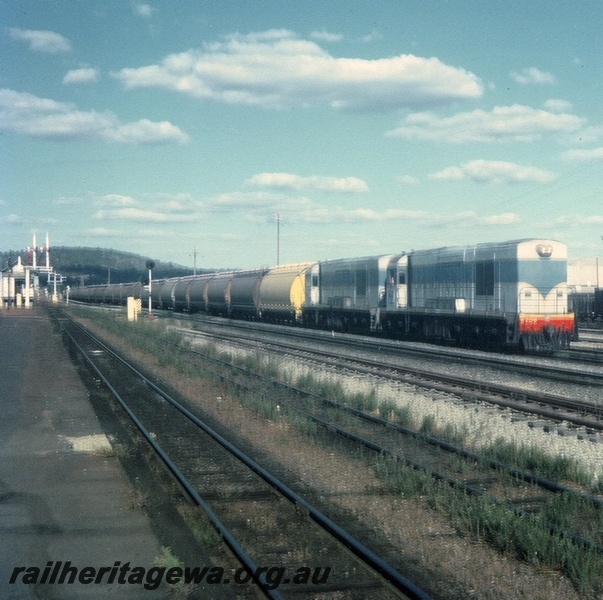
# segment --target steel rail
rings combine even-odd
[[[341,404],[289,384],[251,372],[245,368],[217,358],[208,357],[194,350],[187,349],[187,351],[243,373],[247,376],[266,380],[273,385],[320,401],[325,404],[369,422],[416,438],[428,444],[470,460],[485,462],[489,468],[504,472],[516,479],[531,483],[553,493],[564,493],[575,497],[600,509],[603,508],[603,500],[522,470],[491,459],[487,459],[449,443]],[[467,494],[485,498],[498,505],[504,506],[518,516],[536,520],[535,516],[528,512],[514,507],[511,503],[500,500],[479,489],[390,450],[366,438],[353,433],[299,408],[287,406],[288,409],[300,414],[325,429],[365,447],[378,454],[392,457],[403,462],[408,466]],[[561,529],[554,524],[542,521],[542,525],[551,533],[570,540],[574,543],[603,554],[603,546],[581,535]],[[227,376],[213,372],[221,379],[246,391],[256,390]]]
[[[68,330],[63,328],[73,344],[112,394],[165,465],[169,471],[186,492],[191,499],[205,512],[213,526],[239,561],[248,571],[256,583],[267,597],[276,600],[283,600],[283,596],[268,583],[263,572],[239,544],[232,534],[183,474],[140,421],[110,382],[98,368]],[[126,362],[122,361],[124,366],[128,366]]]
[[[484,457],[445,441],[425,434],[404,426],[339,403],[314,393],[274,378],[268,378],[269,382],[273,385],[319,401],[324,404],[352,415],[358,418],[415,438],[428,444],[466,459],[487,464],[491,469],[505,472],[513,478],[531,483],[555,493],[564,493],[572,495],[599,508],[603,508],[603,499],[579,491],[521,469],[507,465],[493,459],[485,459]],[[259,374],[251,372],[246,368],[218,358],[210,357],[192,349],[186,349],[186,351],[200,356],[205,359],[237,370],[249,376],[264,378]],[[234,385],[243,385],[227,377],[216,373],[223,379]],[[304,413],[300,408],[294,410]]]
[[[408,355],[439,360],[462,359],[463,363],[491,367],[561,381],[567,381],[566,375],[558,366],[539,363],[533,364],[525,364],[506,354],[490,353],[479,351],[479,355],[475,355],[475,351],[464,348],[454,348],[419,342],[414,342],[378,336],[364,336],[339,332],[334,335],[324,330],[304,329],[280,326],[265,323],[234,321],[212,317],[197,318],[189,317],[189,322],[196,322],[252,332],[276,333],[275,327],[279,327],[278,332],[292,338],[298,338],[312,341],[318,339],[330,344],[375,351],[376,344],[381,354],[397,357]],[[581,377],[596,384],[603,384],[603,373],[594,373],[590,371],[573,369],[565,372]],[[536,354],[534,358],[546,358],[555,360],[555,357],[540,356]],[[568,351],[559,351],[558,356],[566,356]],[[170,318],[179,318],[170,313]]]
[[[361,560],[390,583],[393,587],[413,600],[431,600],[431,596],[421,589],[363,544],[351,535],[298,494],[237,448],[212,428],[183,406],[146,376],[105,344],[83,328],[78,323],[73,324],[78,327],[116,360],[120,362],[129,369],[147,385],[218,443],[226,450],[260,477],[284,497],[297,506],[302,508],[308,516],[336,539]]]
[[[499,500],[482,490],[459,481],[450,476],[430,468],[416,461],[411,460],[363,437],[353,433],[303,410],[289,407],[291,409],[328,430],[367,448],[378,454],[391,457],[402,461],[407,465],[430,476],[434,479],[445,483],[454,488],[473,496],[483,497],[497,505],[504,506],[518,516],[538,520],[535,516],[528,512],[514,507],[511,503]],[[583,536],[562,529],[551,523],[542,522],[542,525],[548,529],[550,533],[568,539],[577,544],[603,554],[603,545],[598,544]],[[562,487],[552,482],[547,482],[542,487],[556,493],[567,492],[568,488],[558,489]],[[585,500],[600,507],[601,502],[598,498],[583,496]]]
[[[371,374],[427,389],[460,395],[465,398],[470,394],[474,399],[502,406],[523,412],[530,412],[555,421],[565,420],[576,425],[603,431],[603,422],[599,417],[603,412],[603,407],[586,401],[570,400],[564,397],[530,390],[521,390],[500,384],[480,382],[476,383],[465,378],[441,374],[434,371],[405,367],[372,359],[347,356],[340,358],[334,358],[333,353],[313,348],[296,348],[281,342],[269,341],[266,345],[316,356],[324,363],[335,367],[348,368],[367,374]],[[188,331],[187,335],[202,335],[231,341],[233,339],[217,334]],[[593,416],[595,420],[576,415],[562,414],[556,411],[555,407]],[[531,404],[550,405],[551,409]],[[393,375],[385,371],[393,371]],[[240,343],[240,337],[235,340]]]
[[[401,425],[344,405],[314,393],[274,378],[266,378],[260,374],[252,372],[247,368],[219,358],[209,356],[196,350],[175,345],[178,349],[201,357],[206,360],[234,369],[247,375],[267,380],[273,385],[306,397],[314,399],[361,419],[418,439],[430,445],[460,456],[466,459],[487,464],[491,469],[505,472],[513,478],[531,483],[555,493],[565,493],[576,497],[597,507],[603,508],[603,500],[595,496],[581,492],[548,479],[492,459],[485,459],[484,457],[440,439],[428,435]],[[243,388],[243,385],[226,376],[218,373],[214,373],[223,380]],[[559,417],[559,413],[554,413],[555,419]],[[304,413],[301,409],[292,409]],[[248,391],[252,388],[244,388]]]
[[[268,380],[271,384],[320,401],[325,404],[369,422],[416,438],[428,444],[470,460],[484,462],[489,468],[504,472],[516,479],[528,482],[553,493],[564,493],[575,497],[600,509],[603,508],[603,500],[592,495],[587,494],[492,459],[488,459],[444,441],[346,406],[302,389],[272,378],[265,378],[246,369],[212,357],[211,360],[242,372],[246,375]],[[390,450],[366,438],[353,433],[299,408],[288,406],[287,408],[307,418],[325,429],[365,447],[378,454],[390,456],[405,463],[409,466],[470,495],[484,497],[498,505],[505,506],[518,516],[535,519],[534,515],[526,511],[516,508],[509,502],[498,500],[482,490],[464,483],[454,478]],[[551,533],[566,538],[577,544],[603,554],[603,546],[581,535],[566,531],[551,523],[541,522]],[[226,376],[215,373],[225,381],[247,391],[255,390]],[[201,353],[189,350],[197,355]]]

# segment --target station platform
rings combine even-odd
[[[161,545],[144,510],[133,501],[135,492],[112,450],[91,403],[87,391],[58,334],[54,330],[45,309],[0,309],[0,539],[0,599],[42,598],[71,599],[117,597],[126,599],[164,597],[165,588],[154,590],[118,582],[121,567],[150,569],[161,554]],[[98,578],[101,568],[107,568],[99,582],[89,580],[92,573]],[[62,584],[57,583],[66,563],[70,563]],[[72,584],[68,582],[74,569],[78,571]]]

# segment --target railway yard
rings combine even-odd
[[[98,412],[102,406],[104,426],[116,457],[130,477],[137,508],[157,523],[164,513],[186,533],[181,536],[156,529],[164,562],[181,569],[195,560],[210,566],[219,586],[165,583],[173,597],[238,597],[387,598],[598,598],[603,591],[603,401],[601,396],[603,339],[597,331],[584,331],[572,349],[553,357],[507,355],[249,323],[172,316],[126,323],[124,311],[72,306],[49,312],[55,335],[63,340]]]

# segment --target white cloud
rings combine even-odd
[[[534,67],[529,68],[524,68],[520,73],[514,72],[509,73],[511,78],[518,83],[523,84],[553,84],[556,82],[556,78],[552,74],[540,70]]]
[[[416,177],[408,175],[402,175],[404,176],[400,176],[396,179],[402,183],[406,185],[415,185],[419,183],[419,181]]]
[[[88,236],[103,238],[107,237],[116,238],[126,238],[131,239],[132,235],[131,232],[127,232],[127,233],[106,228],[102,227],[92,228],[87,230],[85,235]]]
[[[368,34],[362,37],[362,41],[366,43],[371,43],[383,39],[383,36],[377,29],[373,29],[370,34]]]
[[[302,177],[294,174],[284,173],[261,173],[248,180],[250,184],[281,189],[324,191],[330,192],[355,193],[368,191],[368,185],[360,179],[355,177],[338,178],[334,177],[316,176]]]
[[[78,69],[74,69],[67,72],[63,79],[63,84],[91,83],[95,83],[98,79],[99,75],[97,70],[93,68],[80,68]]]
[[[97,211],[92,217],[97,220],[120,220],[142,222],[166,223],[183,222],[189,222],[195,220],[195,216],[191,214],[187,215],[162,212],[154,210],[147,210],[135,207],[128,207],[109,210],[105,210]]]
[[[38,52],[51,53],[51,54],[66,53],[71,51],[71,46],[69,41],[64,37],[56,32],[44,30],[26,30],[18,28],[9,28],[9,35],[14,39],[28,42],[31,50]]]
[[[189,137],[177,127],[168,122],[154,122],[144,119],[131,123],[121,124],[116,116],[111,112],[83,111],[77,110],[73,105],[7,89],[0,89],[0,128],[33,137],[64,141],[85,139],[107,141],[124,144],[156,144],[185,143]]]
[[[234,192],[218,194],[209,200],[205,206],[206,210],[210,212],[233,212],[239,214],[245,214],[248,218],[251,214],[255,215],[256,220],[264,220],[267,218],[271,218],[274,213],[280,210],[284,210],[295,213],[300,205],[307,206],[313,205],[309,200],[302,198],[293,199],[286,195],[260,191],[251,193],[241,192]]]
[[[603,225],[603,214],[583,215],[572,215],[559,216],[554,222],[557,225],[561,225],[574,227],[585,226],[599,226]]]
[[[26,221],[20,215],[14,214],[8,214],[10,215],[0,216],[0,223],[8,225],[21,225]]]
[[[323,30],[318,31],[314,31],[310,33],[310,37],[317,40],[333,43],[334,42],[338,42],[342,40],[344,36],[341,34],[333,33]]]
[[[587,162],[591,161],[592,162],[603,161],[603,147],[594,148],[583,150],[576,149],[567,151],[562,155],[564,159],[583,161]]]
[[[515,225],[520,222],[519,216],[513,213],[505,213],[482,216],[473,211],[465,211],[458,213],[436,213],[425,211],[413,211],[401,209],[389,209],[382,211],[376,211],[370,208],[349,209],[341,208],[330,209],[323,206],[322,210],[314,209],[300,213],[295,216],[296,221],[328,224],[345,222],[349,223],[364,222],[388,222],[399,221],[405,223],[414,223],[429,227],[446,227],[450,226],[461,227],[492,226],[502,226]]]
[[[156,9],[152,8],[149,4],[145,3],[137,3],[134,8],[136,14],[144,18],[150,18]]]
[[[482,183],[494,183],[498,184],[505,183],[547,183],[556,178],[553,173],[532,167],[519,165],[515,163],[502,161],[474,160],[466,163],[460,167],[448,167],[429,176],[433,179],[444,180],[454,180],[469,179]]]
[[[545,102],[544,107],[548,110],[555,112],[562,112],[571,110],[572,104],[566,100],[560,99],[550,99]]]
[[[114,221],[160,224],[197,222],[212,214],[229,215],[248,222],[265,224],[274,222],[276,213],[280,213],[282,221],[300,224],[333,225],[344,223],[389,223],[394,222],[409,223],[432,228],[449,227],[491,227],[512,226],[520,222],[519,216],[513,213],[504,213],[481,215],[473,211],[464,211],[456,213],[441,213],[420,210],[394,209],[376,210],[370,207],[359,207],[331,206],[315,202],[305,197],[257,191],[249,193],[239,192],[221,194],[201,201],[188,195],[152,194],[137,198],[116,194],[110,194],[92,199],[92,205],[96,207],[92,219],[104,222]]]
[[[161,193],[145,194],[138,198],[131,196],[112,193],[93,198],[88,203],[98,208],[92,215],[93,220],[106,221],[117,221],[147,223],[183,223],[194,222],[199,219],[199,209],[203,205],[188,194],[165,194]]]
[[[123,69],[114,75],[128,88],[157,87],[187,94],[200,99],[235,104],[243,104],[271,108],[307,107],[321,105],[335,108],[380,111],[412,106],[443,104],[457,100],[481,97],[483,87],[475,74],[445,64],[436,58],[425,58],[407,55],[371,60],[356,58],[335,58],[314,42],[301,39],[288,30],[272,30],[253,34],[228,36],[223,41],[205,45],[203,50],[193,50],[165,57],[159,64]]]
[[[113,127],[104,132],[103,137],[108,140],[122,144],[157,144],[184,143],[188,140],[188,136],[185,134],[176,126],[167,121],[157,122],[153,122],[147,119],[141,119],[141,120]]]
[[[565,134],[579,131],[585,122],[583,118],[567,113],[555,113],[520,105],[494,107],[491,111],[477,110],[457,114],[450,117],[440,117],[432,112],[413,113],[407,116],[399,127],[387,132],[387,136],[432,141],[445,141],[453,143],[510,141],[527,142],[539,139],[546,134]]]
[[[105,206],[119,207],[128,206],[132,206],[136,204],[136,202],[134,198],[130,196],[126,196],[117,194],[108,194],[95,199],[95,204]]]
[[[237,192],[217,196],[210,200],[204,209],[210,212],[232,213],[253,223],[268,223],[274,221],[274,215],[279,211],[282,220],[298,223],[307,223],[321,225],[327,225],[345,223],[375,223],[399,221],[403,223],[414,223],[428,227],[458,226],[462,227],[515,225],[521,220],[515,213],[505,213],[490,215],[479,215],[471,210],[452,214],[418,210],[390,209],[379,211],[369,207],[357,207],[329,206],[314,202],[306,197],[289,197],[283,194],[249,193]]]
[[[499,226],[516,225],[521,222],[521,218],[517,214],[508,212],[495,215],[491,215],[482,217],[476,217],[477,221],[476,221],[475,225],[493,226]]]

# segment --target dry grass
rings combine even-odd
[[[420,585],[428,586],[434,597],[452,600],[471,598],[483,599],[582,600],[588,596],[578,593],[567,578],[556,572],[519,560],[498,551],[478,538],[460,535],[451,522],[444,514],[431,509],[425,499],[415,495],[408,498],[402,494],[394,495],[383,493],[383,483],[367,463],[340,449],[316,443],[316,436],[308,437],[286,424],[261,417],[214,382],[182,376],[182,368],[171,366],[140,349],[134,350],[125,343],[122,336],[105,334],[107,341],[137,361],[146,365],[161,379],[167,382],[201,409],[231,431],[237,444],[255,448],[255,452],[265,456],[292,480],[321,497],[333,513],[351,515],[365,531],[374,530],[388,541],[398,562],[394,566]]]

